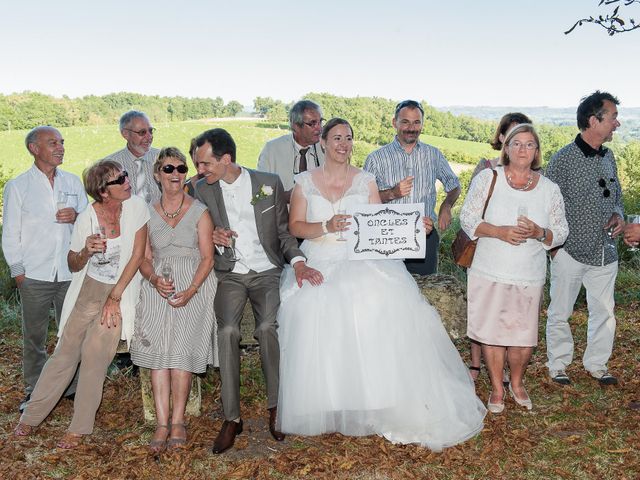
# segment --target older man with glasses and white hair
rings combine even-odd
[[[392,122],[397,135],[392,142],[371,153],[365,161],[364,170],[373,174],[376,178],[382,203],[425,203],[425,215],[435,221],[441,231],[447,229],[451,222],[451,209],[460,194],[460,183],[443,154],[437,148],[419,141],[424,121],[424,109],[418,101],[406,100],[397,104]],[[406,259],[405,264],[410,273],[425,275],[437,273],[439,237],[435,228],[427,235],[425,259]],[[442,183],[446,192],[446,197],[441,205],[437,217],[435,212],[436,196],[436,179]]]
[[[257,170],[277,174],[283,183],[288,204],[294,184],[294,175],[301,172],[321,166],[324,162],[324,152],[319,143],[323,122],[321,107],[313,101],[307,100],[301,100],[294,104],[290,111],[289,118],[291,133],[274,139],[266,143],[258,159]]]
[[[125,148],[107,156],[106,159],[114,160],[120,163],[130,176],[130,183],[134,194],[144,198],[147,203],[153,203],[159,201],[161,193],[153,175],[153,166],[159,154],[159,149],[151,147],[155,129],[151,125],[149,118],[144,112],[132,110],[122,115],[119,123],[120,133],[127,143]]]

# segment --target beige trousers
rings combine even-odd
[[[63,333],[52,356],[47,360],[20,421],[26,425],[37,426],[49,415],[73,378],[79,363],[78,383],[75,397],[73,418],[68,430],[73,433],[82,434],[90,434],[93,430],[96,412],[101,402],[103,386],[107,370],[115,354],[120,339],[121,325],[109,328],[100,324],[102,308],[114,285],[102,283],[86,276],[77,300],[64,328]]]

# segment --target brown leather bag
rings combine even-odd
[[[460,266],[467,268],[471,266],[475,252],[478,240],[471,240],[461,227],[457,233],[451,247],[455,263]],[[494,189],[497,177],[497,172],[493,169],[493,178],[484,207],[482,215],[483,220],[484,216]]]

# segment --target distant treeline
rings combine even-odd
[[[80,126],[117,123],[121,115],[128,110],[137,109],[146,112],[154,122],[180,121],[216,117],[232,117],[243,110],[243,105],[236,101],[231,101],[225,105],[223,98],[195,98],[154,96],[123,92],[99,96],[92,95],[74,99],[67,97],[58,98],[34,92],[25,92],[17,94],[0,95],[0,130],[15,130],[30,129],[37,125],[48,124],[58,127]]]

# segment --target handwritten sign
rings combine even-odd
[[[422,221],[424,214],[424,204],[402,204],[384,205],[378,204],[372,205],[359,205],[346,213],[352,215],[350,230],[346,234],[348,245],[348,259],[355,259],[424,258],[426,238]]]

